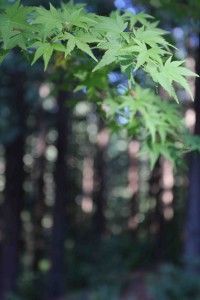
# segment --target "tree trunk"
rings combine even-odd
[[[139,142],[133,139],[130,143],[129,146],[129,158],[130,164],[128,172],[128,176],[129,188],[132,194],[130,201],[130,212],[131,212],[128,224],[129,229],[132,231],[134,237],[135,237],[137,230],[138,226],[138,222],[136,220],[136,216],[138,208],[138,198],[137,194],[139,186],[138,183],[139,178],[138,175],[139,170],[138,169],[138,160],[137,156],[139,149]]]
[[[33,180],[35,185],[34,194],[33,220],[33,233],[34,247],[33,252],[34,250],[33,257],[33,272],[37,272],[39,267],[39,263],[43,255],[44,249],[44,239],[43,234],[42,219],[44,215],[45,206],[44,199],[45,195],[44,194],[44,178],[43,180],[45,165],[45,152],[46,148],[45,135],[46,134],[44,116],[44,112],[42,107],[40,107],[38,115],[38,128],[39,134],[36,146],[36,152],[37,156],[34,170],[33,175]]]
[[[194,260],[199,259],[200,255],[200,153],[192,153],[190,157],[189,187],[188,203],[187,212],[186,230],[185,249],[185,255],[188,260],[188,264],[190,259]],[[197,77],[195,84],[195,100],[194,105],[196,116],[196,122],[195,127],[194,134],[200,136],[200,77]],[[200,43],[197,50],[196,69],[197,74],[200,75]],[[199,35],[199,42],[200,40],[200,33]]]
[[[105,169],[106,171],[105,153],[107,148],[108,140],[109,138],[108,133],[103,126],[103,123],[100,119],[99,132],[97,138],[96,153],[95,162],[94,160],[95,170],[95,174],[94,195],[95,213],[94,214],[94,225],[95,231],[97,238],[101,238],[103,234],[105,231],[106,224],[105,223],[105,218],[104,213],[106,202],[105,196],[106,194],[106,178]]]
[[[160,159],[159,159],[156,164],[152,172],[151,179],[150,177],[149,184],[150,190],[149,192],[150,196],[154,198],[156,200],[156,204],[153,212],[151,213],[149,223],[150,234],[153,234],[155,239],[154,252],[155,250],[154,255],[157,262],[161,261],[163,257],[163,233],[164,225],[163,210],[162,212],[163,207],[161,201],[161,195],[162,189],[160,184],[161,176],[161,166]]]
[[[2,235],[3,237],[2,242],[1,265],[1,280],[0,299],[2,300],[6,299],[6,295],[14,291],[16,286],[16,279],[18,271],[18,266],[20,250],[20,236],[21,224],[20,215],[23,204],[23,188],[22,188],[24,177],[23,165],[24,145],[24,121],[25,117],[24,98],[24,76],[20,73],[15,73],[10,76],[10,86],[12,86],[11,98],[9,99],[14,105],[13,110],[17,115],[19,119],[18,124],[19,132],[12,141],[5,148],[6,169],[5,174],[6,178],[5,195],[5,199],[3,205],[3,230]]]
[[[52,234],[51,257],[51,268],[49,276],[47,292],[47,300],[56,300],[61,299],[64,294],[65,289],[64,276],[64,251],[65,229],[66,205],[68,201],[67,169],[66,164],[67,140],[68,110],[65,105],[66,99],[70,96],[66,92],[60,91],[58,95],[58,101],[57,128],[58,135],[57,144],[57,159],[55,169],[55,174],[54,174],[56,189],[55,204],[53,210],[53,227]]]

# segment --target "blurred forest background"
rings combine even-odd
[[[200,300],[200,276],[199,272],[200,252],[200,157],[197,153],[186,155],[185,159],[188,169],[178,168],[174,171],[170,162],[160,158],[152,172],[150,168],[148,155],[138,156],[139,144],[136,139],[127,139],[122,129],[119,134],[111,133],[105,120],[98,111],[95,101],[88,101],[86,91],[72,92],[76,84],[72,75],[75,68],[58,57],[44,74],[42,62],[32,66],[18,53],[12,53],[3,63],[0,68],[0,241],[0,300],[56,300],[60,299],[79,300],[138,300],[157,299],[166,300]],[[159,0],[144,1],[118,0],[84,0],[89,10],[106,16],[114,9],[118,8],[130,10],[134,13],[145,11],[160,20],[160,27],[170,31],[169,39],[178,49],[174,51],[178,59],[185,60],[188,67],[200,74],[199,22],[200,14],[200,0],[175,1]],[[191,102],[184,90],[179,90],[180,107],[190,132],[200,135],[200,79],[190,83],[195,95],[195,103]],[[119,90],[123,79],[117,71],[110,71],[108,81]],[[24,1],[23,4],[48,5],[48,1]],[[9,1],[1,1],[0,5],[9,5]],[[59,1],[54,0],[52,4],[59,5]]]

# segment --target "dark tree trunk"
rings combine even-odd
[[[21,226],[20,215],[23,204],[23,188],[22,188],[24,177],[23,165],[24,145],[24,122],[25,116],[24,97],[25,95],[23,85],[24,87],[24,78],[23,74],[14,73],[10,79],[10,86],[12,86],[12,94],[10,100],[14,105],[13,109],[19,119],[18,124],[19,132],[17,135],[5,148],[6,169],[5,174],[6,178],[5,195],[5,199],[3,205],[3,230],[2,234],[3,238],[2,242],[1,265],[1,274],[0,281],[1,279],[0,299],[2,300],[6,299],[6,295],[14,291],[16,287],[16,279],[18,271],[18,267],[20,250],[20,234]]]
[[[160,160],[158,160],[152,172],[152,174],[149,182],[150,188],[150,196],[154,198],[155,198],[156,202],[155,208],[150,217],[149,224],[150,233],[154,235],[155,239],[155,243],[154,248],[155,252],[154,253],[156,261],[160,262],[163,257],[163,233],[164,225],[163,210],[162,212],[163,207],[161,201],[161,193],[162,191],[160,183],[161,179],[161,165]]]
[[[58,95],[58,103],[57,124],[58,139],[57,140],[57,148],[58,154],[55,169],[55,174],[54,174],[56,189],[55,204],[53,210],[53,227],[52,234],[51,257],[51,267],[48,284],[47,299],[50,300],[55,300],[60,299],[63,295],[65,290],[64,275],[64,251],[65,229],[66,205],[68,201],[68,194],[69,196],[67,181],[67,170],[66,163],[67,143],[68,145],[67,136],[68,129],[67,131],[68,120],[69,114],[65,104],[67,99],[70,96],[66,92],[60,91]]]
[[[37,273],[39,267],[39,263],[42,258],[44,250],[44,239],[43,234],[42,219],[44,215],[45,206],[44,199],[45,195],[44,194],[44,179],[43,179],[45,167],[45,155],[46,145],[45,136],[46,132],[45,127],[44,112],[41,106],[38,115],[38,128],[39,134],[38,139],[36,145],[36,152],[37,156],[34,170],[33,175],[33,181],[35,186],[34,191],[34,196],[33,219],[33,233],[34,247],[33,252],[34,250],[33,257],[33,270]]]
[[[108,140],[108,133],[105,129],[103,125],[103,121],[101,120],[100,119],[98,138],[97,136],[96,155],[94,163],[95,170],[94,191],[94,202],[95,206],[94,221],[94,225],[95,231],[97,238],[101,238],[104,232],[106,227],[105,220],[104,212],[106,204],[106,198],[105,200],[106,190],[106,176],[105,172],[106,168],[106,163],[105,158]]]
[[[200,255],[200,153],[192,153],[190,159],[189,185],[188,205],[187,210],[186,232],[185,249],[185,255],[188,259],[199,259]],[[196,115],[196,122],[195,127],[194,134],[200,136],[200,77],[196,78],[195,87],[195,98],[194,107]],[[196,63],[196,71],[199,76],[200,74],[200,43],[197,50]],[[200,40],[200,33],[199,35],[199,42]]]
[[[135,218],[136,215],[138,210],[138,199],[137,194],[139,186],[138,183],[139,178],[138,175],[139,170],[138,169],[138,160],[137,156],[139,149],[139,142],[133,139],[130,143],[129,146],[129,167],[128,176],[129,188],[131,191],[132,195],[130,201],[130,212],[131,212],[128,225],[129,229],[133,231],[132,232],[135,238],[135,236],[137,231],[138,225]]]
[[[197,135],[200,135],[200,77],[197,77],[195,83],[195,97],[194,106],[196,114],[196,118],[195,131],[194,133]],[[200,76],[200,44],[197,52],[196,67],[196,71],[199,76]],[[199,35],[199,44],[200,42],[200,33]]]

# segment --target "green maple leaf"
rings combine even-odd
[[[146,139],[141,145],[140,150],[138,154],[139,157],[145,155],[143,154],[148,154],[148,155],[150,159],[150,167],[152,171],[157,161],[160,156],[160,151],[159,146],[158,146],[154,144],[154,148],[150,142]]]
[[[83,9],[83,7],[75,6],[73,8],[68,6],[69,5],[62,5],[62,10],[63,8],[62,14],[63,18],[65,21],[66,26],[70,28],[71,26],[75,26],[79,28],[81,28],[87,31],[90,27],[91,26],[96,24],[97,22],[92,14],[87,14]]]
[[[74,35],[73,34],[66,32],[64,34],[58,35],[55,36],[54,41],[58,41],[59,40],[63,41],[67,41],[67,43],[65,46],[65,57],[71,53],[74,49],[76,47],[87,54],[96,61],[98,61],[97,60],[92,51],[90,47],[85,41],[87,41],[88,40],[87,35],[84,40],[84,32],[78,31],[78,35],[76,31]],[[92,42],[92,36],[89,41]],[[63,50],[64,45],[61,50],[59,51],[63,51]]]
[[[124,20],[129,22],[130,29],[132,30],[137,22],[140,22],[142,25],[149,26],[149,24],[150,24],[148,20],[151,19],[153,19],[153,17],[143,12],[137,13],[139,14],[134,14],[130,12],[125,13],[123,16],[122,16]]]
[[[184,135],[183,134],[184,145],[187,150],[188,148],[188,151],[200,151],[200,137],[195,135],[190,135],[189,133]]]
[[[55,31],[61,32],[63,27],[64,21],[61,14],[59,10],[56,10],[52,4],[50,4],[50,9],[48,10],[43,7],[40,7],[36,8],[35,18],[33,22],[33,24],[40,25],[40,26],[38,29],[39,32],[43,31],[45,37],[52,34],[52,32],[57,32]]]
[[[55,42],[51,44],[51,46],[53,49],[54,50],[61,52],[66,52],[66,48],[65,47],[62,43],[58,42]]]
[[[118,49],[112,49],[114,50],[109,49],[111,50],[107,50],[100,61],[93,70],[94,71],[98,70],[99,69],[116,61],[118,52]]]
[[[46,43],[37,42],[33,44],[32,47],[37,47],[37,49],[35,53],[34,58],[32,62],[32,66],[40,57],[43,57],[45,66],[45,71],[47,67],[50,59],[53,53],[54,48],[53,48],[52,44],[45,42]]]
[[[77,29],[75,33],[76,38],[77,38],[81,41],[88,44],[92,43],[93,44],[98,43],[102,41],[102,38],[98,33],[94,32],[91,30],[91,32],[86,32],[82,29]]]
[[[182,61],[171,61],[172,57],[169,57],[165,63],[164,65],[163,63],[157,67],[153,64],[149,64],[145,67],[147,72],[151,75],[154,81],[159,83],[169,94],[172,97],[178,102],[179,102],[175,90],[173,86],[173,82],[177,82],[179,84],[186,90],[187,90],[193,100],[193,96],[189,85],[186,79],[185,80],[185,76],[196,76],[198,75],[184,67],[180,66],[184,62]]]
[[[190,95],[193,100],[194,100],[193,95],[191,91],[190,87],[186,79],[185,80],[185,76],[192,76],[194,77],[198,75],[184,67],[180,66],[180,65],[184,63],[183,61],[171,61],[172,58],[170,56],[166,62],[162,69],[162,75],[163,73],[172,81],[174,81],[181,85]]]
[[[15,48],[13,47],[19,46],[21,49],[26,50],[27,48],[27,37],[25,35],[21,34],[17,34],[17,35],[12,36],[11,40],[10,38],[9,41],[7,43],[7,48],[10,49]]]
[[[122,34],[125,30],[127,27],[128,23],[123,22],[123,19],[117,14],[115,18],[105,17],[98,17],[97,21],[98,20],[99,21],[97,25],[94,28],[95,30],[103,32],[111,32],[114,34]]]
[[[163,37],[163,35],[166,33],[163,31],[155,29],[145,29],[145,27],[143,26],[136,30],[134,30],[135,37],[132,39],[138,41],[145,43],[150,46],[153,47],[157,45],[161,45],[166,47],[169,46],[170,46],[174,47],[166,41]]]
[[[65,53],[65,56],[69,55],[74,49],[76,45],[74,37],[73,36],[68,40]]]
[[[33,9],[29,7],[25,7],[21,6],[19,1],[15,2],[10,8],[6,9],[1,15],[0,20],[0,30],[2,38],[4,50],[10,47],[13,48],[17,46],[24,48],[25,48],[25,39],[23,43],[22,41],[24,37],[21,36],[30,33],[30,24],[27,22],[28,16],[32,10]]]
[[[146,46],[144,43],[143,47],[139,53],[136,59],[137,61],[136,65],[134,69],[135,71],[141,67],[142,65],[148,61],[149,57],[148,51]]]
[[[91,57],[96,61],[97,61],[96,57],[94,56],[88,44],[86,43],[85,43],[79,39],[77,38],[75,38],[75,43],[78,48],[87,54]]]
[[[168,93],[168,94],[178,102],[179,102],[173,86],[172,83],[172,78],[167,75],[164,71],[160,71],[160,69],[152,63],[151,62],[147,64],[144,69],[145,69],[146,72],[149,73],[152,78],[154,82],[159,83]]]

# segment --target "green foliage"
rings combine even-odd
[[[42,294],[44,293],[43,287],[44,283],[44,278],[40,275],[42,274],[35,274],[32,272],[28,271],[24,271],[24,273],[22,272],[19,277],[17,281],[17,292],[15,293],[11,293],[7,296],[6,300],[29,300],[40,299]]]
[[[120,299],[120,294],[117,288],[116,287],[114,288],[106,286],[103,286],[99,288],[92,292],[90,299],[91,300],[116,300]]]
[[[81,91],[84,87],[86,90],[86,100],[95,101],[99,107],[109,127],[114,132],[122,130],[126,131],[127,135],[139,140],[141,145],[140,153],[149,153],[152,169],[160,155],[171,161],[175,166],[183,164],[183,153],[195,150],[200,151],[200,142],[199,137],[190,136],[182,118],[182,112],[179,105],[171,102],[166,99],[162,99],[149,88],[142,88],[137,83],[130,89],[125,86],[120,86],[123,92],[116,92],[116,86],[109,82],[108,76],[112,69],[105,67],[93,73],[91,72],[93,64],[90,62],[83,63],[82,59],[80,62],[72,63],[72,70],[68,69],[70,81],[74,77],[77,82],[75,91]]]
[[[114,62],[119,64],[124,72],[126,69],[123,64],[124,60],[129,61],[129,65],[134,71],[141,67],[150,75],[155,82],[161,84],[164,89],[173,97],[178,101],[176,94],[173,87],[173,82],[177,82],[190,92],[189,87],[184,77],[187,76],[195,76],[195,74],[183,67],[179,67],[179,62],[171,61],[172,54],[169,50],[172,46],[165,40],[164,36],[166,32],[158,28],[156,22],[150,23],[151,16],[141,13],[136,16],[129,13],[122,14],[119,12],[112,13],[110,17],[105,17],[99,16],[89,13],[80,5],[74,5],[71,1],[67,4],[62,4],[61,8],[57,9],[50,4],[50,9],[48,10],[43,7],[23,7],[18,1],[1,14],[0,30],[1,34],[0,39],[3,50],[10,50],[17,46],[24,51],[35,50],[33,61],[34,64],[39,57],[43,56],[46,69],[52,56],[55,51],[59,51],[63,52],[67,55],[77,48],[91,57],[95,60],[96,59],[91,49],[98,49],[101,53],[105,51],[105,54],[101,55],[99,61],[94,70],[96,70]],[[128,80],[133,82],[133,78],[130,73]]]
[[[177,107],[166,101],[163,101],[149,89],[144,89],[134,83],[137,70],[141,69],[150,76],[157,87],[159,83],[168,94],[178,102],[178,98],[175,91],[174,84],[179,84],[192,96],[186,77],[197,75],[181,65],[183,61],[174,61],[171,50],[173,46],[164,38],[167,32],[157,27],[158,22],[154,22],[152,17],[144,13],[136,15],[129,12],[125,13],[118,11],[114,12],[108,17],[99,16],[88,12],[84,9],[84,5],[76,5],[71,2],[66,4],[62,3],[61,7],[57,9],[51,4],[49,10],[42,7],[23,7],[18,0],[11,7],[3,9],[0,15],[0,41],[1,45],[0,60],[1,62],[11,50],[17,47],[32,60],[33,65],[41,56],[44,61],[44,67],[46,71],[52,57],[56,61],[56,55],[61,54],[66,61],[71,60],[72,74],[66,66],[66,71],[70,73],[77,83],[74,91],[80,91],[83,87],[87,88],[89,98],[97,98],[101,108],[102,104],[108,107],[107,115],[114,130],[122,128],[126,129],[129,135],[137,137],[142,143],[141,153],[147,151],[150,155],[152,168],[160,155],[162,155],[176,164],[180,161],[180,150],[200,150],[200,141],[186,138],[186,131]],[[120,95],[106,83],[109,71],[118,65],[128,79],[129,89],[125,88],[125,93]],[[124,125],[119,123],[119,117],[123,117],[126,121]],[[94,82],[102,82],[102,87]],[[87,61],[91,57],[91,63]]]
[[[159,274],[159,278],[155,277],[151,278],[150,283],[150,291],[154,300],[160,299],[165,300],[189,300],[191,299],[196,300],[200,300],[200,289],[199,282],[200,278],[198,274],[193,273],[185,271],[180,268],[169,265],[163,266],[160,270]]]
[[[148,70],[155,82],[157,82],[166,90],[167,90],[170,95],[178,101],[175,91],[173,87],[173,81],[179,83],[183,88],[187,90],[192,98],[193,99],[192,93],[191,93],[189,85],[184,76],[194,76],[196,75],[192,72],[181,66],[180,65],[184,62],[178,61],[171,61],[171,57],[169,57],[165,63],[165,64],[160,67],[159,72],[157,68],[157,67],[151,65],[147,66]]]
[[[126,93],[115,98],[105,98],[104,103],[107,107],[107,114],[111,121],[115,120],[115,125],[118,121],[118,130],[122,127],[127,130],[129,136],[133,136],[141,142],[141,149],[140,154],[147,153],[150,155],[151,167],[152,169],[160,155],[171,161],[174,165],[181,164],[182,160],[179,154],[193,150],[200,150],[200,142],[198,137],[193,137],[189,135],[183,121],[181,118],[181,113],[177,105],[166,101],[162,101],[159,96],[156,95],[148,89],[143,89],[139,86],[135,84],[135,90],[127,91]],[[119,116],[123,117],[125,125],[120,124],[118,120]]]
[[[15,2],[10,8],[5,9],[5,12],[1,14],[0,23],[1,40],[3,44],[3,49],[5,50],[9,49],[9,50],[17,46],[24,50],[27,50],[27,41],[31,32],[31,29],[29,23],[27,22],[29,14],[31,13],[32,9],[31,7],[24,7],[20,5],[19,1]]]
[[[103,244],[98,243],[98,239],[92,238],[88,239],[85,245],[83,241],[87,238],[83,235],[77,244],[76,248],[69,252],[68,254],[70,258],[69,263],[70,275],[68,281],[73,287],[78,288],[83,287],[83,285],[97,288],[102,285],[115,287],[115,289],[121,289],[125,279],[125,275],[127,271],[127,266],[123,264],[124,255],[124,251],[125,245],[122,244],[120,239],[113,236],[109,239],[105,240]],[[109,257],[110,259],[106,261],[105,257]]]

